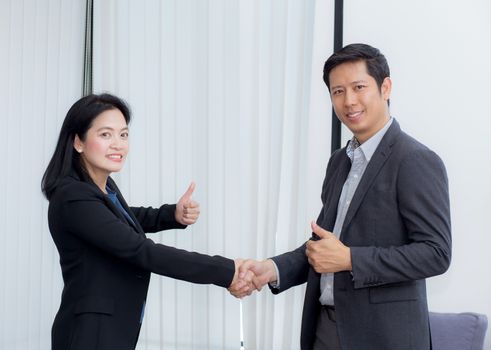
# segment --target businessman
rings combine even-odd
[[[443,273],[448,269],[451,258],[451,234],[448,183],[444,164],[435,153],[402,131],[397,121],[389,113],[389,101],[392,84],[387,61],[378,49],[364,44],[351,44],[333,54],[325,63],[323,76],[337,117],[354,134],[347,146],[333,153],[328,163],[321,196],[323,206],[316,223],[312,223],[312,238],[296,250],[262,261],[247,260],[241,267],[241,273],[254,272],[257,290],[268,283],[273,293],[278,294],[292,287],[307,282],[301,329],[301,349],[328,350],[422,350],[431,349],[425,279]],[[240,298],[248,293],[236,291],[232,285],[229,291]]]

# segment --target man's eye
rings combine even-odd
[[[334,95],[338,95],[342,93],[342,90],[335,90],[331,93]]]
[[[356,89],[359,90],[361,90],[366,86],[362,85],[356,85]]]

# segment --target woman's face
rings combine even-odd
[[[107,179],[111,172],[119,172],[122,168],[129,150],[129,130],[125,118],[119,109],[112,109],[103,112],[95,118],[90,128],[87,132],[85,140],[81,141],[77,134],[74,141],[74,148],[81,156],[88,172],[94,181]]]

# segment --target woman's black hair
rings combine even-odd
[[[117,109],[123,114],[127,124],[129,124],[131,117],[130,109],[124,100],[110,94],[105,93],[103,94],[93,94],[83,97],[73,104],[66,116],[62,125],[55,150],[41,181],[41,188],[44,195],[49,200],[59,184],[62,178],[74,171],[78,174],[81,179],[85,181],[91,181],[85,170],[79,153],[74,151],[74,141],[76,134],[83,142],[95,118],[103,112],[108,110]]]

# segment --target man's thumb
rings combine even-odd
[[[319,226],[313,221],[312,220],[311,225],[312,231],[321,239],[330,237],[330,233]]]

